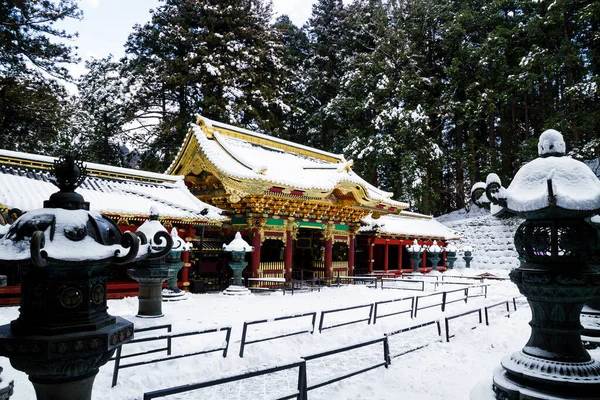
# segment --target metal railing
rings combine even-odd
[[[171,334],[171,325],[162,325],[155,327],[138,329],[133,332],[136,333],[166,328],[168,329],[169,334],[157,336],[134,339],[117,348],[113,372],[112,387],[116,386],[117,383],[119,370],[148,364],[162,362],[204,354],[220,351],[223,351],[223,357],[227,356],[228,347],[231,334],[231,327],[227,327],[217,328],[200,331],[195,331]],[[171,355],[171,349],[172,339],[183,337],[201,335],[212,333],[222,332],[220,331],[226,331],[225,346],[195,352],[176,355]],[[167,347],[129,354],[122,355],[122,348],[132,344],[156,341],[167,340]],[[167,357],[135,362],[126,365],[121,364],[121,360],[142,356],[159,352],[167,351]]]
[[[415,297],[408,297],[404,298],[376,302],[374,303],[373,324],[376,324],[377,318],[383,318],[406,313],[410,313],[411,319],[413,314],[412,314],[414,307]],[[378,312],[380,305],[393,303],[406,301],[410,299],[410,308],[394,312],[379,315]]]
[[[438,343],[442,341],[441,337],[442,337],[440,321],[438,320],[431,321],[409,327],[385,334],[386,337],[394,336],[395,335],[414,330],[420,329],[425,327],[430,326],[435,324],[437,328],[438,336],[440,339],[433,343]],[[390,358],[396,358],[401,356],[418,350],[427,347],[432,343],[426,343],[422,345],[394,355],[390,354]]]
[[[322,311],[319,324],[319,334],[324,330],[331,329],[336,327],[345,326],[362,322],[366,321],[370,324],[374,306],[374,304],[368,304],[366,305],[362,305],[331,310]],[[368,318],[365,318],[328,326],[323,328],[324,318],[327,313],[328,314],[346,311],[360,308],[369,308],[369,314]]]
[[[257,343],[300,334],[307,333],[313,334],[314,332],[316,317],[316,312],[307,313],[299,314],[288,316],[279,317],[271,319],[265,319],[252,321],[248,322],[244,322],[241,341],[239,355],[241,357],[243,357],[245,346],[249,344]],[[301,330],[293,332],[275,336],[268,337],[250,341],[246,340],[248,326],[279,321],[286,320],[301,318],[308,316],[312,316],[312,329],[309,331],[305,330]]]
[[[425,287],[425,281],[421,280],[410,279],[396,278],[381,278],[381,289],[392,289],[411,290],[424,291]],[[394,285],[385,286],[384,287],[385,283],[394,283]],[[404,285],[408,285],[408,287],[401,287]]]
[[[476,309],[467,312],[445,318],[446,343],[447,342],[449,342],[451,337],[452,338],[456,336],[454,335],[450,335],[449,330],[449,321],[455,319],[459,318],[476,313],[478,313],[479,319],[478,325],[477,325],[471,328],[471,329],[475,329],[477,326],[482,323],[482,310],[480,309]]]
[[[277,398],[277,400],[283,400],[295,398],[299,400],[306,400],[306,361],[301,361],[271,368],[264,369],[213,380],[199,383],[188,384],[144,393],[143,400],[149,400],[161,397],[183,393],[237,381],[259,376],[266,375],[294,368],[299,368],[298,377],[298,389],[296,393]]]

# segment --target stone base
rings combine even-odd
[[[230,295],[243,296],[251,294],[250,290],[245,287],[241,286],[236,286],[232,285],[223,291],[224,296],[225,295]]]
[[[600,394],[595,387],[586,388],[586,384],[573,377],[571,382],[565,382],[561,383],[561,388],[564,393],[556,394],[545,392],[529,387],[514,381],[503,367],[499,366],[494,370],[493,379],[493,390],[497,400],[592,400],[600,400]],[[569,395],[569,392],[578,394]]]
[[[164,288],[162,292],[162,300],[163,302],[174,301],[187,300],[187,296],[185,291],[180,290],[179,292],[176,292],[167,288]]]
[[[164,314],[160,313],[162,314],[156,315],[147,315],[137,314],[136,317],[139,318],[150,319],[155,318],[159,318],[164,317]]]

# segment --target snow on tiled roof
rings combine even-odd
[[[360,232],[376,231],[384,235],[388,235],[403,236],[411,238],[429,238],[449,240],[460,238],[458,234],[437,221],[433,217],[415,213],[402,211],[399,215],[384,215],[377,219],[373,219],[370,215],[365,218],[361,221],[364,225],[360,227]]]
[[[331,191],[342,182],[361,185],[366,190],[369,197],[375,200],[385,202],[396,207],[405,208],[408,204],[390,199],[394,193],[382,191],[367,182],[350,169],[351,162],[347,162],[343,156],[322,151],[266,135],[209,120],[203,117],[197,117],[209,128],[218,128],[250,136],[258,143],[220,133],[214,129],[212,133],[214,140],[209,139],[199,126],[194,124],[191,131],[208,159],[213,165],[230,176],[242,179],[259,180],[303,190],[312,189]]]
[[[169,176],[84,162],[87,168],[128,175],[133,174],[139,179],[150,178],[151,182],[124,179],[89,176],[77,190],[90,204],[91,210],[107,214],[132,215],[147,215],[151,206],[155,206],[163,218],[188,219],[199,221],[219,221],[225,219],[220,210],[199,200],[189,192],[181,176]],[[59,189],[49,181],[51,172],[27,166],[0,164],[0,205],[25,211],[29,211],[43,207],[43,202]],[[12,158],[50,163],[54,163],[54,158],[23,153],[9,152],[0,149],[0,155],[8,155]]]

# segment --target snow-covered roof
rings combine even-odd
[[[176,173],[175,169],[186,147],[190,135],[194,136],[207,160],[219,170],[231,177],[248,181],[263,181],[273,185],[291,188],[298,190],[317,190],[328,193],[334,190],[338,185],[346,183],[353,188],[362,187],[367,197],[399,210],[408,207],[408,204],[393,200],[391,193],[380,190],[367,182],[351,170],[352,161],[347,161],[343,156],[326,152],[291,142],[214,121],[204,117],[197,116],[198,123],[193,125],[178,155],[167,171]]]
[[[172,176],[84,162],[88,170],[88,177],[77,190],[89,203],[92,210],[108,215],[131,216],[146,216],[152,206],[156,207],[162,218],[210,223],[224,220],[220,210],[197,199],[187,188],[182,176]],[[18,208],[24,212],[42,208],[45,200],[59,190],[49,180],[55,158],[24,153],[0,150],[0,205],[9,208]]]
[[[373,219],[370,215],[361,221],[364,225],[360,227],[360,232],[376,231],[383,235],[400,236],[410,238],[422,238],[448,240],[456,239],[460,238],[458,234],[435,220],[433,217],[415,213],[402,211],[399,215],[384,215],[377,219]]]

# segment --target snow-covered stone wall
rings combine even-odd
[[[473,259],[470,264],[472,268],[489,270],[496,269],[513,269],[520,265],[517,252],[514,246],[514,235],[522,220],[515,217],[501,219],[491,216],[487,210],[472,206],[469,212],[461,209],[436,218],[437,221],[458,232],[462,239],[455,244],[459,248],[458,259],[455,266],[461,268],[465,266],[462,249],[466,246],[473,246]]]

